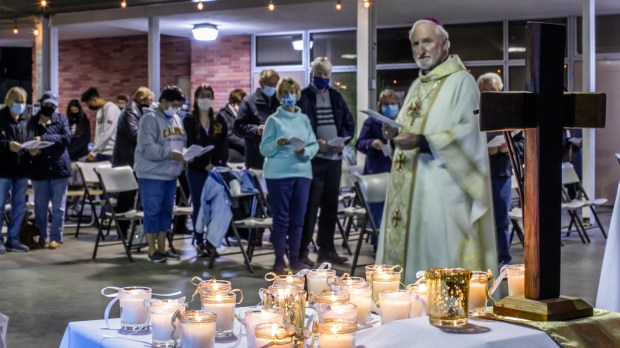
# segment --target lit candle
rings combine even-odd
[[[390,290],[394,291],[398,290],[400,286],[401,274],[393,272],[384,272],[382,273],[374,273],[373,276],[373,286],[372,284],[373,299],[375,302],[379,299],[378,294],[382,291],[386,290]]]
[[[171,319],[178,309],[182,314],[185,310],[184,297],[178,299],[160,300],[155,300],[151,301],[150,311],[151,313],[151,322],[152,342],[154,347],[164,347],[173,345],[174,341],[172,337],[173,329]],[[178,331],[175,336],[176,340],[180,336]]]
[[[355,284],[345,286],[350,295],[350,303],[357,305],[357,323],[368,323],[370,320],[370,315],[371,301],[372,291],[368,282],[362,282]]]
[[[256,326],[255,331],[256,347],[263,347],[273,342],[276,347],[287,348],[293,348],[293,338],[294,330],[292,326],[279,323],[264,323]]]
[[[202,298],[202,309],[208,311],[215,313],[217,317],[216,324],[217,336],[232,336],[234,319],[234,313],[236,298],[235,293],[218,293],[217,295],[205,297]]]
[[[125,330],[140,330],[148,326],[148,309],[147,304],[151,297],[152,292],[150,288],[136,287],[119,288],[119,296],[121,328]]]
[[[407,286],[407,290],[411,291],[411,297],[410,318],[419,317],[427,314],[425,308],[426,308],[427,298],[428,294],[427,293],[426,284],[424,282],[417,284],[411,284]]]
[[[216,323],[216,314],[206,311],[188,311],[183,315],[181,317],[181,330],[182,348],[213,348],[215,345]]]
[[[486,307],[487,303],[487,290],[489,275],[485,272],[481,272],[472,272],[472,277],[469,284],[469,298],[468,309],[470,314],[474,314],[478,313],[478,309]]]
[[[245,312],[245,316],[243,320],[246,329],[248,341],[247,342],[248,348],[263,347],[261,346],[257,346],[256,342],[255,331],[255,327],[260,324],[267,323],[282,323],[283,319],[283,310],[279,308],[271,308],[273,309],[268,309],[249,311]]]
[[[409,290],[398,290],[394,291],[390,290],[384,290],[379,293],[381,309],[381,320],[383,325],[395,320],[407,319],[409,316],[411,308],[411,296]]]
[[[319,347],[324,348],[351,348],[355,347],[355,336],[356,326],[354,322],[342,320],[328,320],[322,323],[319,323],[318,327],[319,331]]]
[[[324,291],[331,291],[329,284],[327,282],[327,278],[336,276],[336,271],[329,269],[316,269],[311,271],[306,275],[307,279],[308,293],[312,293],[319,294]]]
[[[322,304],[317,307],[319,322],[323,322],[329,319],[340,319],[353,322],[357,322],[357,305],[350,303],[333,303],[331,304]]]
[[[509,265],[507,269],[508,284],[508,288],[509,296],[524,296],[524,288],[525,284],[524,277],[524,264],[518,264],[516,265]]]

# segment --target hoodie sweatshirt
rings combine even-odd
[[[312,165],[310,161],[316,154],[318,150],[318,145],[308,117],[301,113],[300,107],[295,107],[295,112],[287,112],[280,106],[276,112],[267,119],[260,144],[260,152],[265,157],[264,170],[264,176],[268,179],[277,179],[298,177],[312,179]],[[299,138],[305,142],[306,146],[303,156],[297,156],[293,145],[278,146],[277,142],[281,137],[288,138],[293,136]]]
[[[175,150],[182,152],[184,146],[186,135],[180,118],[176,114],[168,119],[155,103],[152,107],[144,109],[144,113],[139,122],[135,155],[134,169],[138,178],[146,179],[167,180],[175,180],[181,173],[183,169],[183,161],[176,161],[170,158],[172,151]]]

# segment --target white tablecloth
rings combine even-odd
[[[363,330],[357,332],[356,343],[357,348],[401,348],[414,346],[419,347],[451,347],[466,348],[475,347],[496,348],[551,347],[557,348],[556,344],[544,332],[534,329],[502,322],[474,319],[470,319],[470,323],[463,329],[440,329],[430,325],[427,317],[422,317],[392,322],[386,325]],[[111,319],[110,324],[111,329],[106,328],[104,320],[73,322],[69,323],[63,337],[60,348],[85,348],[106,347],[139,348],[150,347],[151,335],[124,335],[119,333],[120,319]],[[229,347],[245,347],[245,335],[239,335],[239,341],[227,342],[216,342],[216,347],[220,348]],[[240,326],[236,322],[234,332],[238,335]]]
[[[596,304],[596,308],[606,309],[611,311],[620,312],[620,236],[618,235],[620,232],[620,185],[619,183],[618,190],[608,231],[608,238],[606,242],[605,252],[601,269],[601,273],[597,295]]]

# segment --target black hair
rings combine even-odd
[[[86,126],[87,128],[86,120],[87,116],[84,112],[79,100],[76,99],[72,99],[67,106],[66,114],[68,117],[70,124],[76,123],[76,131],[75,136],[80,136],[86,132]],[[77,119],[69,117],[71,113],[70,111],[72,107],[78,107],[78,115]]]
[[[81,101],[87,103],[93,98],[96,97],[100,97],[98,90],[94,87],[89,87],[81,96]]]
[[[163,100],[165,100],[169,102],[179,101],[180,102],[185,102],[186,97],[185,95],[179,87],[175,85],[169,85],[165,87],[164,87],[159,98],[159,103]]]

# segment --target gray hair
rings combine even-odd
[[[487,80],[493,80],[497,81],[500,89],[501,91],[503,88],[503,82],[501,78],[497,73],[492,72],[488,72],[479,76],[477,80],[477,83],[479,87]]]
[[[410,42],[412,37],[412,36],[416,28],[419,24],[430,24],[434,25],[436,29],[437,35],[446,39],[449,40],[449,35],[448,33],[443,26],[439,25],[436,23],[430,20],[425,19],[421,19],[421,20],[416,21],[409,32],[409,36]]]
[[[327,72],[332,72],[333,67],[331,63],[327,57],[318,57],[313,60],[311,64],[312,71],[313,75],[315,71],[319,68]]]

